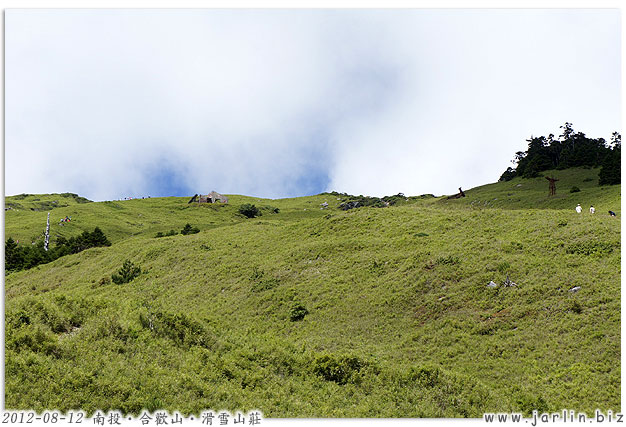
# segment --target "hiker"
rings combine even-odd
[[[609,212],[608,210],[610,216],[615,217],[616,217],[616,216],[615,212],[609,210]]]
[[[594,209],[593,205],[591,205],[590,210],[590,214],[594,214],[595,212],[595,207]]]
[[[575,209],[576,209],[577,214],[578,213],[581,213],[582,212],[582,208],[580,204],[578,204]]]

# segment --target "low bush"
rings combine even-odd
[[[280,209],[276,207],[268,206],[264,206],[263,209],[269,211],[271,213],[279,213],[280,211]]]
[[[508,262],[504,261],[505,262],[500,262],[497,266],[497,268],[498,272],[502,273],[506,273],[510,268],[510,264]]]
[[[574,301],[570,304],[569,309],[569,311],[571,311],[577,314],[581,314],[582,312],[582,306],[577,302],[579,301]]]
[[[207,330],[203,324],[196,320],[191,318],[183,313],[171,313],[158,311],[154,313],[140,313],[139,321],[144,328],[149,329],[157,335],[171,340],[178,346],[186,348],[193,346],[199,346],[207,348],[211,348],[215,342],[213,335]]]
[[[436,386],[439,382],[441,373],[438,367],[430,366],[425,367],[412,367],[409,372],[409,378],[417,383],[421,386],[425,388],[431,388]]]
[[[200,229],[196,227],[192,227],[188,222],[181,231],[180,233],[183,235],[186,235],[199,233]]]
[[[592,240],[587,241],[579,242],[571,244],[566,247],[566,253],[571,254],[576,254],[590,256],[590,255],[601,256],[610,254],[613,250],[615,245],[609,242],[605,242]]]
[[[361,369],[367,365],[357,357],[344,355],[342,356],[336,356],[328,354],[324,354],[315,358],[313,362],[313,372],[325,380],[336,382],[337,384],[344,385],[350,382],[358,382]]]
[[[248,218],[253,218],[262,215],[260,211],[255,205],[246,203],[247,204],[242,204],[239,208],[238,212]]]
[[[570,193],[574,193],[579,192],[581,191],[579,187],[575,186],[573,186],[572,188],[571,186]]]
[[[435,260],[435,264],[442,265],[453,265],[461,263],[459,257],[448,255],[450,256],[442,257],[438,257],[436,261]]]
[[[299,303],[295,303],[290,310],[289,314],[291,322],[301,320],[309,313],[307,309],[301,304]]]
[[[48,329],[40,325],[28,325],[12,333],[9,339],[7,339],[6,346],[9,349],[20,351],[28,350],[36,353],[40,353],[48,355],[58,355],[59,350],[58,348],[56,336]]]
[[[547,403],[542,396],[528,395],[524,395],[517,398],[516,402],[517,406],[516,410],[521,410],[524,416],[530,416],[535,411],[540,414],[548,411],[548,407]]]
[[[264,279],[259,281],[252,286],[251,288],[252,292],[260,292],[272,289],[280,285],[280,281],[278,279],[274,278],[267,278],[269,279]]]

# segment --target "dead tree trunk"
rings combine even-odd
[[[462,190],[460,186],[459,188],[459,193],[458,193],[454,195],[448,196],[447,199],[457,199],[463,197],[465,197],[465,193]]]
[[[559,181],[559,180],[553,177],[545,177],[549,182],[549,195],[552,196],[556,194],[556,187],[555,182]]]
[[[44,246],[44,250],[47,251],[48,251],[49,240],[50,222],[49,217],[50,219],[50,213],[48,213],[47,218],[47,225],[45,235]]]

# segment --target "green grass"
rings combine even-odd
[[[544,171],[540,177],[529,179],[515,178],[510,181],[485,185],[466,191],[466,198],[441,201],[450,204],[458,204],[469,205],[475,209],[496,207],[506,209],[568,209],[573,211],[578,203],[585,207],[585,212],[588,212],[589,206],[593,205],[596,209],[596,213],[607,214],[609,210],[619,213],[620,207],[620,186],[598,186],[598,174],[600,169],[573,168],[564,170]],[[550,176],[560,180],[556,183],[556,196],[549,196],[549,182],[544,178]],[[571,193],[570,189],[575,186],[579,188],[580,192]]]
[[[587,179],[598,170],[558,171],[557,198],[547,198],[547,180],[515,180],[468,190],[466,199],[413,199],[400,206],[339,211],[337,198],[326,194],[277,201],[229,195],[230,205],[187,205],[188,198],[167,198],[81,204],[54,209],[52,215],[73,217],[70,226],[53,226],[53,234],[68,236],[99,226],[114,244],[110,247],[91,249],[6,277],[5,407],[12,409],[115,410],[136,414],[144,408],[197,413],[206,408],[246,411],[259,408],[267,417],[479,417],[483,412],[556,411],[566,408],[579,411],[620,410],[620,222],[602,212],[619,208],[619,185],[603,189]],[[45,226],[45,211],[6,211],[6,235],[26,241],[36,240]],[[120,286],[109,280],[127,259],[141,268],[141,275]],[[266,208],[260,218],[246,219],[236,211],[244,203],[280,208],[277,214]],[[179,230],[188,223],[201,229],[199,234],[153,238],[158,231]],[[576,214],[573,207],[593,202],[598,214]],[[304,318],[292,319],[294,307],[306,308]],[[507,276],[518,286],[501,287]],[[568,193],[573,184],[581,187],[581,193]],[[494,289],[485,286],[492,280],[501,285]],[[515,189],[508,203],[500,199]]]

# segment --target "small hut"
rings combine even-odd
[[[211,191],[208,195],[197,195],[199,194],[194,195],[188,203],[196,202],[201,203],[214,203],[218,202],[227,204],[229,199],[225,196],[215,191]]]
[[[211,203],[215,203],[219,201],[221,203],[228,203],[228,198],[225,196],[216,192],[217,191],[212,191],[208,196],[211,202]]]

